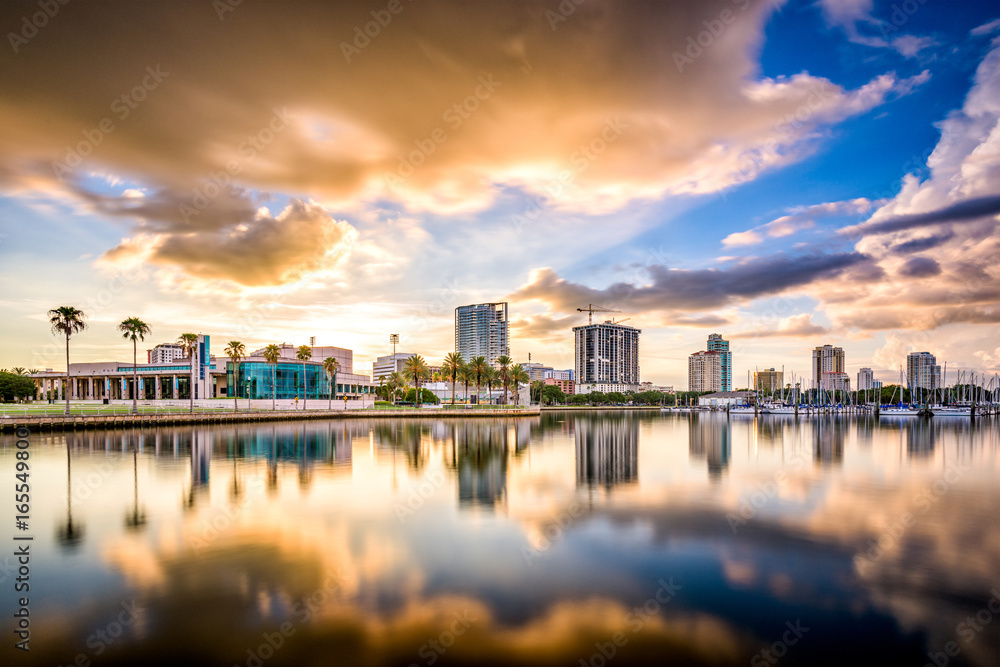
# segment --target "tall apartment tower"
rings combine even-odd
[[[819,388],[823,386],[824,378],[824,373],[836,373],[840,374],[844,373],[845,359],[843,348],[827,345],[814,348],[812,355],[812,373],[813,387]],[[827,376],[827,378],[834,377],[840,376]]]
[[[933,391],[941,387],[941,366],[936,364],[936,357],[928,352],[914,352],[907,355],[907,381],[911,391],[920,389]]]
[[[722,353],[717,351],[699,351],[689,356],[689,391],[706,392],[710,391],[715,392],[722,391]]]
[[[510,355],[508,325],[508,306],[507,302],[466,305],[455,309],[455,350],[467,361],[477,356],[484,356],[489,364],[493,364],[499,356]]]
[[[866,391],[874,389],[874,378],[873,369],[866,367],[864,367],[859,370],[857,377],[857,390],[862,391]]]
[[[574,327],[575,341],[575,370],[577,393],[589,393],[591,384],[598,391],[604,392],[637,390],[639,383],[639,336],[641,330],[624,325],[607,321],[603,323]]]
[[[721,387],[720,391],[732,391],[732,366],[731,353],[729,347],[729,341],[723,339],[721,335],[713,333],[708,338],[706,351],[713,352],[719,352],[722,366],[721,371]]]

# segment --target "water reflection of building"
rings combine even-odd
[[[907,453],[910,458],[926,458],[933,455],[936,442],[937,430],[941,425],[936,420],[910,417],[904,425]]]
[[[510,424],[507,420],[477,420],[463,421],[452,426],[454,465],[457,473],[459,504],[463,506],[493,507],[506,501],[508,466],[508,439]]]
[[[731,426],[726,414],[691,414],[689,428],[689,456],[693,458],[705,457],[707,461],[708,472],[710,479],[718,479],[729,466],[731,455]]]
[[[813,421],[813,442],[814,462],[823,465],[842,464],[843,460],[844,441],[846,428],[846,420],[836,416],[818,416]]]
[[[602,415],[598,417],[580,416],[575,419],[576,469],[578,486],[603,486],[608,489],[620,484],[637,482],[638,477],[638,445],[639,435],[638,422],[631,413],[623,416]]]
[[[203,429],[195,429],[191,434],[191,483],[193,488],[208,486],[209,482],[211,454],[212,450],[212,437]]]

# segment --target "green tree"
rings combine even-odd
[[[303,374],[302,378],[303,382],[303,409],[305,411],[307,396],[306,361],[311,359],[312,353],[312,348],[307,345],[302,345],[297,348],[296,357],[299,360],[303,362],[302,365]]]
[[[519,385],[530,383],[530,377],[527,371],[519,364],[515,364],[511,369],[510,374],[510,381],[512,386],[515,399],[515,404],[517,404],[518,391]]]
[[[190,381],[189,388],[190,412],[193,413],[193,408],[195,376],[194,352],[198,337],[195,333],[182,333],[178,338],[177,342],[189,360]]]
[[[513,363],[510,357],[506,355],[503,355],[497,358],[498,370],[498,379],[502,385],[503,393],[503,402],[505,405],[508,401],[508,397],[507,390],[510,383],[510,372],[512,364]]]
[[[234,400],[234,412],[238,411],[238,370],[239,364],[246,356],[246,351],[245,346],[241,341],[232,340],[225,349],[225,352],[230,359],[233,365],[233,383],[231,389]],[[248,410],[249,408],[249,390],[248,392]]]
[[[137,415],[137,402],[139,389],[137,371],[137,342],[143,339],[152,332],[148,324],[136,317],[129,317],[122,321],[117,327],[125,339],[133,341],[133,389],[132,393],[133,399],[132,413]]]
[[[24,376],[10,372],[0,371],[0,400],[5,403],[26,399],[35,395],[37,388],[34,381],[29,377]]]
[[[263,356],[267,364],[272,366],[272,411],[276,410],[276,370],[277,362],[281,355],[281,350],[277,344],[269,344],[264,349]]]
[[[339,361],[332,357],[326,357],[323,362],[323,368],[330,380],[329,409],[332,409],[332,400],[334,392],[336,380],[336,377],[340,370],[340,366]]]
[[[66,386],[65,397],[66,403],[65,414],[70,415],[70,390],[69,345],[70,337],[85,330],[87,326],[85,312],[71,306],[63,306],[49,310],[48,313],[52,334],[60,333],[65,336],[66,352]]]
[[[485,380],[487,371],[489,365],[484,356],[476,356],[471,359],[469,364],[472,370],[475,379],[475,383],[477,394],[477,403],[479,402],[479,398],[481,387]]]
[[[430,372],[425,360],[421,355],[417,354],[405,359],[403,374],[406,379],[414,384],[414,396],[423,396],[419,392],[421,381],[430,377]]]
[[[420,391],[420,403],[437,404],[440,399],[430,390],[423,387]],[[412,402],[417,403],[417,394],[414,388],[409,388],[403,398],[404,402]]]
[[[447,380],[451,382],[452,398],[451,402],[454,406],[455,400],[455,386],[461,370],[465,365],[464,360],[461,354],[456,352],[452,352],[447,354],[441,368],[441,373]]]
[[[566,400],[566,395],[558,385],[543,385],[541,388],[541,393],[539,403],[544,405],[563,404]]]

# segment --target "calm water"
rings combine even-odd
[[[2,505],[2,664],[203,665],[330,665],[935,664],[1000,665],[1000,431],[995,421],[771,417],[562,412],[521,419],[318,421],[269,425],[31,435],[30,654],[14,651],[15,571],[13,513],[14,437],[3,435],[0,459],[6,500]]]

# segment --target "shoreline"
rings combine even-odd
[[[397,410],[311,410],[264,412],[229,412],[218,414],[197,413],[98,415],[59,415],[13,416],[0,419],[0,433],[11,431],[24,427],[37,431],[75,430],[97,428],[119,428],[169,426],[189,424],[217,424],[324,419],[359,419],[393,417],[426,419],[430,418],[503,417],[537,417],[541,414],[538,407],[532,408],[492,410],[483,409],[467,410],[447,409]]]

